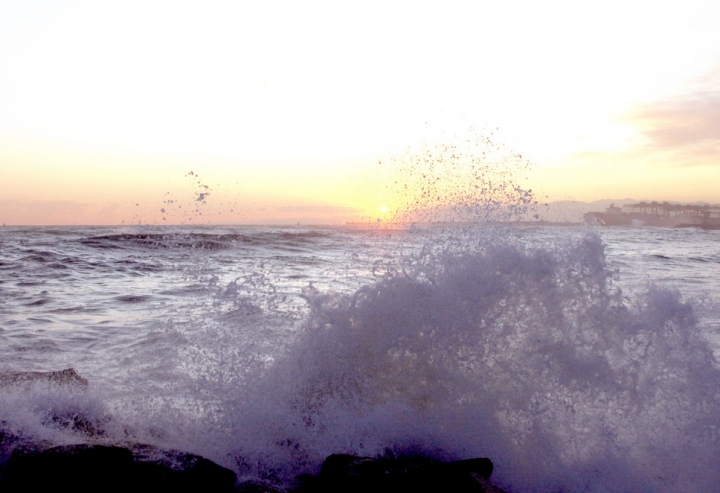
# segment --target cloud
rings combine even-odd
[[[720,142],[720,91],[706,91],[697,93],[678,99],[658,102],[644,105],[630,118],[642,128],[643,134],[649,138],[655,146],[662,148],[673,148],[703,144],[710,142]]]
[[[647,152],[670,154],[679,165],[720,164],[720,88],[720,71],[711,77],[707,77],[702,80],[705,89],[701,89],[673,98],[643,104],[635,108],[624,120],[638,128],[640,134],[646,141],[641,151]]]

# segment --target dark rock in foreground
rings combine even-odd
[[[75,445],[51,448],[40,452],[15,451],[2,469],[0,477],[0,491],[5,493],[34,491],[113,492],[151,492],[155,493],[186,492],[233,492],[236,481],[235,473],[199,456],[177,453],[173,455],[173,465],[164,460],[150,461],[136,460],[131,451],[123,447],[92,445]]]
[[[306,476],[301,478],[297,493],[432,493],[448,492],[457,493],[496,493],[502,491],[490,485],[488,480],[493,470],[492,461],[484,458],[450,462],[443,462],[421,456],[375,459],[350,455],[338,454],[327,457],[318,476]]]
[[[278,493],[272,486],[252,483],[237,484],[235,473],[199,456],[160,449],[145,445],[135,445],[130,449],[117,446],[87,445],[72,445],[41,450],[16,449],[8,460],[0,469],[0,489],[3,493],[71,491],[78,493],[102,491],[110,492],[187,493],[194,492]],[[327,457],[317,476],[301,476],[294,493],[505,493],[488,482],[494,466],[489,459],[474,459],[450,462],[443,462],[420,456],[377,459],[340,454]]]
[[[118,446],[81,444],[43,449],[41,445],[8,430],[5,422],[0,421],[0,493],[72,491],[78,493],[90,492],[215,493],[229,492],[242,493],[279,493],[274,485],[250,482],[238,485],[235,473],[197,455],[159,449],[150,445],[130,444],[128,448]],[[317,476],[306,475],[299,477],[294,493],[505,493],[488,482],[493,469],[492,461],[484,458],[450,462],[444,462],[421,456],[372,458],[335,453],[326,459]],[[84,389],[89,383],[76,370],[69,368],[61,371],[41,372],[0,372],[0,389],[29,387],[38,383]],[[52,425],[77,432],[91,438],[103,437],[103,426],[75,413],[54,415],[48,420]]]

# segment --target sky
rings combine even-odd
[[[137,224],[294,222],[341,223],[390,215],[399,202],[391,187],[422,152],[481,136],[509,155],[519,155],[530,164],[515,177],[541,201],[623,199],[720,202],[720,4],[717,0],[580,2],[576,1],[256,1],[0,1],[0,224]]]

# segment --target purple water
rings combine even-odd
[[[370,455],[411,448],[447,458],[490,457],[496,465],[493,481],[511,491],[719,491],[720,485],[718,427],[720,423],[720,373],[716,357],[720,321],[720,233],[691,229],[628,228],[614,229],[504,227],[417,228],[403,231],[316,227],[248,227],[0,228],[0,372],[77,369],[90,383],[87,389],[42,384],[0,388],[0,421],[4,430],[48,444],[141,442],[198,453],[235,470],[243,478],[262,478],[284,485],[298,473],[315,471],[326,454],[344,452]],[[93,424],[93,433],[66,426],[54,416],[80,416]]]

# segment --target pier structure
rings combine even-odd
[[[656,201],[648,202],[642,202],[618,207],[613,204],[603,213],[597,212],[588,213],[584,215],[584,221],[589,223],[604,226],[624,225],[672,227],[700,227],[706,229],[720,229],[720,206],[683,204]]]
[[[700,222],[714,217],[720,219],[720,206],[681,204],[675,204],[667,202],[660,203],[655,201],[625,205],[623,208],[628,210],[630,214],[636,214],[656,216],[660,216],[666,218],[684,218],[694,222]]]

